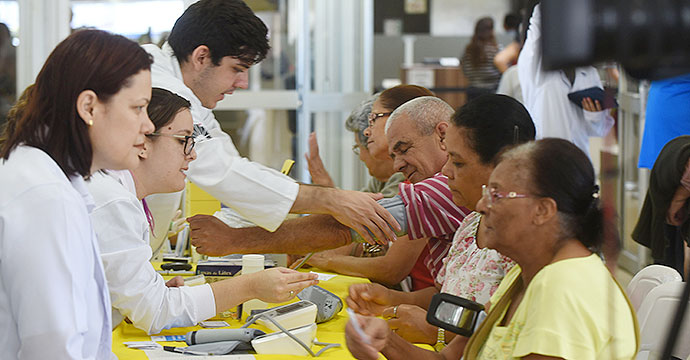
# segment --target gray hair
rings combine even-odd
[[[424,136],[428,136],[433,133],[437,125],[442,121],[449,121],[454,112],[453,108],[440,98],[433,96],[423,96],[411,100],[398,107],[390,116],[386,123],[384,131],[388,134],[390,128],[395,121],[404,114],[411,120],[414,121],[418,130],[420,135]]]
[[[368,137],[364,135],[364,130],[369,126],[368,121],[368,117],[372,110],[373,103],[379,98],[380,93],[376,93],[359,104],[350,114],[346,120],[345,125],[346,129],[357,134],[357,138],[360,144],[366,147]]]

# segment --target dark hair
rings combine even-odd
[[[380,102],[387,110],[393,111],[403,104],[415,98],[426,96],[436,96],[430,90],[424,87],[415,85],[404,84],[393,87],[382,92],[379,97]]]
[[[35,85],[31,84],[22,92],[16,102],[9,110],[7,114],[6,121],[0,132],[0,149],[5,138],[5,134],[10,134],[14,132],[19,118],[21,118],[23,112],[26,107],[29,96]]]
[[[521,16],[519,14],[511,13],[507,13],[504,18],[503,25],[506,30],[517,30],[521,24],[522,20]]]
[[[470,42],[464,51],[469,55],[471,64],[476,67],[486,60],[485,47],[490,46],[496,47],[496,40],[493,32],[494,22],[491,17],[485,17],[478,20],[475,25],[474,33]]]
[[[242,0],[201,0],[188,7],[175,23],[169,35],[168,42],[172,48],[177,59],[182,63],[186,62],[191,53],[199,46],[204,45],[208,47],[213,64],[219,65],[222,58],[228,56],[235,57],[250,65],[257,63],[264,59],[270,47],[268,43],[266,26]]]
[[[593,250],[598,251],[603,241],[603,214],[599,204],[599,189],[597,185],[593,167],[587,155],[575,145],[567,140],[555,138],[546,138],[538,141],[522,145],[506,153],[502,159],[520,157],[529,173],[528,180],[530,191],[537,196],[551,198],[556,202],[564,237],[574,237],[587,247]]]
[[[478,97],[467,103],[456,111],[451,118],[453,124],[467,131],[466,135],[470,148],[478,155],[481,162],[485,164],[495,164],[501,151],[510,146],[524,143],[535,139],[535,126],[529,113],[522,104],[513,98],[505,95],[487,94]]]
[[[99,30],[81,30],[70,35],[51,52],[36,79],[33,89],[29,91],[25,107],[19,111],[21,117],[14,119],[14,126],[7,126],[0,142],[0,158],[7,159],[14,148],[22,143],[46,151],[67,176],[79,174],[84,177],[89,176],[92,162],[93,151],[86,124],[77,112],[76,101],[81,92],[88,90],[94,91],[101,102],[106,102],[124,87],[130,86],[131,77],[143,70],[150,70],[152,59],[138,44],[120,35],[115,35]]]
[[[147,112],[150,119],[155,127],[155,132],[171,122],[174,118],[176,114],[185,109],[189,109],[191,106],[190,102],[182,97],[167,90],[154,87],[152,90],[151,100],[147,107]]]
[[[7,46],[11,46],[11,34],[9,30],[9,29],[5,23],[0,22],[0,49],[1,51],[3,47]]]

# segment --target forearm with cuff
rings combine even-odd
[[[396,195],[396,196],[379,200],[378,203],[386,209],[395,219],[400,225],[402,231],[395,231],[395,229],[391,228],[396,234],[398,236],[403,236],[407,234],[408,230],[408,222],[405,205],[400,195]],[[362,243],[366,242],[363,237],[358,234],[355,230],[351,229],[350,230],[352,242]],[[371,231],[367,230],[372,237],[377,239]]]

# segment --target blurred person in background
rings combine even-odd
[[[494,93],[500,80],[501,73],[494,63],[494,59],[499,50],[494,34],[494,20],[490,17],[485,17],[478,20],[475,25],[474,33],[461,58],[461,62],[462,70],[468,82],[467,101],[470,101],[480,95]]]

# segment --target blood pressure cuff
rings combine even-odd
[[[400,225],[402,230],[399,232],[395,232],[397,236],[402,236],[407,234],[408,230],[408,221],[405,206],[401,196],[397,194],[396,196],[379,200],[378,203],[386,209],[397,221]],[[355,230],[351,229],[351,238],[353,242],[363,243],[366,242]],[[367,229],[370,235],[375,238],[374,234]]]

